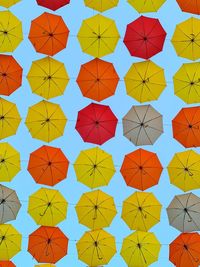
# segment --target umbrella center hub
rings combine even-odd
[[[95,121],[95,124],[98,125],[99,125],[99,121]]]
[[[184,249],[188,250],[188,247],[185,243],[184,245]]]
[[[7,73],[2,73],[1,76],[6,77],[7,75]]]
[[[144,123],[142,121],[140,125],[142,127],[144,127]]]
[[[48,163],[48,166],[51,166],[52,164],[52,162],[50,160]]]
[[[195,42],[195,38],[191,38],[191,42]]]
[[[188,209],[186,208],[184,208],[184,212],[187,213],[188,211]]]
[[[1,239],[2,241],[6,239],[6,237],[5,236],[1,236]]]
[[[98,206],[96,205],[94,207],[96,211],[98,208]]]
[[[96,82],[99,82],[100,80],[100,78],[98,78],[97,77]]]
[[[50,122],[50,118],[48,118],[47,117],[46,122]]]
[[[47,243],[50,244],[51,243],[51,239],[49,239],[51,238],[47,239]]]
[[[191,86],[195,84],[196,83],[192,81],[190,84]]]
[[[1,204],[2,204],[6,202],[6,200],[5,199],[1,199],[0,205]]]
[[[139,166],[139,169],[142,170],[143,170],[143,166]]]
[[[46,79],[51,80],[52,78],[52,76],[50,75],[46,77],[48,78]]]
[[[1,161],[0,162],[3,163],[5,162],[5,159],[1,159]]]
[[[92,167],[97,168],[97,164],[93,164],[95,165]]]
[[[101,39],[101,35],[98,35],[97,38],[100,39]]]
[[[98,242],[96,240],[94,243],[95,248],[96,247],[98,247]]]
[[[189,170],[186,166],[184,169],[187,173]]]
[[[51,202],[48,202],[47,206],[49,207],[53,204]]]
[[[3,115],[1,116],[0,117],[1,121],[2,120],[6,117]]]
[[[139,211],[142,211],[142,207],[140,206],[138,207]]]
[[[8,34],[8,31],[4,30],[6,31],[3,31],[3,34],[6,35]]]
[[[141,248],[141,244],[139,243],[138,242],[137,246],[140,250]]]
[[[147,41],[148,39],[145,35],[143,38],[144,41]]]
[[[49,37],[53,37],[55,35],[53,33],[49,33]]]
[[[190,124],[189,125],[188,127],[190,128],[190,129],[194,127]]]

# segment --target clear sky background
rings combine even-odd
[[[75,129],[75,124],[78,111],[89,104],[91,100],[83,97],[75,81],[81,64],[93,59],[81,51],[76,35],[83,20],[97,13],[84,6],[83,0],[71,0],[71,4],[55,12],[61,15],[70,29],[70,35],[66,49],[57,54],[55,58],[64,62],[71,79],[64,95],[50,101],[60,104],[69,120],[63,137],[51,142],[50,145],[62,148],[71,163],[67,179],[54,187],[60,190],[70,204],[68,210],[67,220],[58,225],[70,239],[68,255],[57,263],[56,267],[81,267],[86,265],[77,259],[75,240],[79,239],[87,228],[79,224],[77,218],[73,204],[77,203],[82,193],[89,191],[87,187],[77,182],[72,165],[81,150],[94,146],[88,143],[84,143]],[[172,77],[181,65],[189,61],[177,56],[170,41],[176,24],[192,16],[191,14],[181,12],[175,0],[168,0],[158,12],[146,14],[147,16],[159,18],[167,33],[167,37],[163,51],[151,59],[164,68],[167,82],[167,87],[161,96],[159,100],[151,103],[164,117],[164,133],[154,145],[143,148],[157,153],[163,165],[164,169],[159,185],[146,191],[153,192],[163,205],[161,222],[151,229],[157,236],[159,240],[163,244],[158,262],[151,267],[169,267],[173,265],[168,261],[168,244],[180,233],[169,225],[165,209],[176,194],[182,194],[181,190],[170,184],[166,168],[174,153],[184,151],[183,147],[172,137],[171,120],[185,104],[174,95]],[[12,95],[7,98],[11,101],[16,102],[23,119],[16,136],[5,139],[21,152],[22,170],[11,183],[4,184],[16,190],[23,204],[16,221],[11,222],[23,235],[23,249],[13,260],[17,267],[32,267],[37,263],[27,251],[28,235],[38,227],[33,220],[27,213],[28,196],[41,187],[32,178],[26,170],[30,153],[45,143],[32,139],[24,123],[28,107],[40,101],[40,97],[32,93],[26,78],[29,69],[32,61],[44,57],[44,55],[36,53],[28,39],[28,34],[31,20],[48,10],[37,5],[35,0],[22,0],[22,2],[12,7],[11,11],[23,21],[24,40],[13,54],[24,69],[22,87]],[[127,187],[119,171],[124,155],[138,149],[123,136],[121,119],[132,106],[140,104],[126,94],[124,82],[120,81],[115,96],[101,102],[110,106],[119,120],[116,137],[104,144],[101,148],[113,155],[117,171],[109,185],[100,189],[114,196],[118,210],[118,214],[110,227],[105,229],[116,237],[118,252],[109,263],[109,267],[125,267],[126,265],[119,253],[121,248],[123,238],[132,233],[120,217],[122,201],[134,192],[133,188]],[[119,75],[122,80],[132,63],[142,61],[138,58],[132,57],[122,42],[127,24],[140,16],[125,0],[120,0],[118,7],[104,13],[104,15],[114,19],[120,32],[121,38],[114,53],[102,59],[113,62]]]

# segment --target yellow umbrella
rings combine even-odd
[[[1,224],[0,227],[0,260],[9,260],[13,257],[19,252],[21,251],[22,236],[21,235],[11,224]]]
[[[111,53],[113,53],[120,37],[119,33],[116,26],[115,21],[111,19],[101,15],[98,14],[94,16],[84,20],[79,31],[77,36],[81,46],[83,52],[84,52],[94,57],[102,57]]]
[[[112,156],[103,150],[97,147],[94,148],[81,151],[79,155],[74,164],[74,167],[78,181],[84,184],[90,188],[94,188],[102,186],[108,185],[115,172],[114,162],[113,164]]]
[[[6,8],[8,8],[12,6],[21,1],[22,0],[0,0],[0,6],[2,6]]]
[[[18,151],[9,144],[10,143],[4,142],[6,143],[0,143],[0,181],[3,182],[10,182],[17,174],[21,169],[20,162],[20,155]]]
[[[150,232],[145,232],[137,231],[124,238],[121,250],[121,255],[129,267],[146,267],[155,262],[158,260],[161,245],[154,234]]]
[[[41,188],[29,197],[28,212],[38,225],[51,226],[55,226],[59,223],[66,219],[68,203],[67,202],[61,193],[57,190],[51,189]]]
[[[200,48],[199,50],[200,44],[200,19],[192,17],[177,25],[171,41],[175,49],[178,56],[192,60],[196,60],[200,58]]]
[[[124,220],[131,230],[134,230],[147,231],[156,224],[160,221],[160,218],[162,206],[153,193],[141,192],[135,192],[123,202],[122,215],[122,219]]]
[[[84,0],[86,6],[95,10],[100,11],[98,12],[103,12],[107,10],[117,6],[119,2],[119,0],[114,0],[110,1],[106,0]]]
[[[0,11],[0,53],[5,52],[13,52],[21,42],[23,40],[22,25],[21,21],[14,15],[9,11]]]
[[[67,85],[69,81],[69,77],[63,63],[50,57],[46,57],[35,61],[34,60],[27,76],[27,77],[33,93],[39,95],[44,98],[49,99],[63,94]]]
[[[33,138],[35,138],[46,142],[50,142],[55,139],[63,135],[67,119],[60,106],[60,105],[43,100],[43,101],[40,102],[30,107],[27,115],[25,123],[31,134]]]
[[[137,63],[132,64],[132,65],[127,73],[124,78],[126,87],[127,94],[135,99],[141,103],[148,102],[148,101],[157,100],[165,88],[166,87],[166,83],[165,79],[164,70],[160,67],[151,61],[150,60]]]
[[[100,190],[96,190],[91,192],[85,193],[82,195],[75,208],[77,213],[78,218],[80,223],[90,228],[91,229],[97,229],[107,227],[110,225],[117,212],[113,197],[105,193]]]
[[[183,190],[184,192],[196,189],[200,189],[200,155],[196,152],[192,150],[187,150],[187,151],[176,153],[167,167],[170,180],[171,184],[172,184]]]
[[[157,12],[162,5],[167,1],[165,0],[127,0],[128,3],[140,13]]]
[[[4,139],[5,138],[16,134],[18,128],[21,121],[21,118],[18,111],[16,104],[13,103],[2,98],[0,98],[0,139]]]
[[[111,259],[115,254],[116,253],[116,249],[115,238],[110,234],[102,229],[98,229],[100,230],[95,230],[86,232],[76,244],[78,253],[78,259],[82,261],[90,266],[96,266],[101,265],[108,264]]]

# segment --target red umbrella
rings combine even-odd
[[[124,39],[124,42],[129,51],[132,57],[133,56],[148,59],[160,52],[162,51],[164,43],[166,37],[166,33],[159,21],[158,19],[146,17],[144,16],[140,16],[139,18],[127,25],[126,31]]]
[[[85,142],[102,145],[104,143],[110,139],[115,136],[115,133],[118,120],[114,114],[113,113],[109,106],[92,103],[91,104],[79,111],[76,125],[76,129],[79,133],[84,141]]]
[[[70,3],[70,0],[55,0],[57,1],[53,0],[37,0],[38,5],[45,7],[54,11]]]

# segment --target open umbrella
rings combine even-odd
[[[45,7],[54,11],[55,11],[60,8],[70,3],[70,0],[55,0],[57,1],[51,0],[36,0],[38,5]]]
[[[176,0],[182,11],[195,14],[200,15],[200,2],[196,0]]]
[[[165,0],[138,0],[140,1],[136,0],[128,0],[128,3],[132,6],[140,13],[157,12],[162,5],[167,1]]]
[[[2,6],[6,8],[9,8],[17,3],[21,1],[22,0],[0,0],[0,6]]]
[[[79,181],[87,186],[92,189],[97,187],[102,186],[108,185],[115,172],[115,169],[112,157],[113,156],[98,147],[93,148],[81,151],[74,164],[74,168],[76,173],[77,179]]]
[[[116,127],[118,122],[118,120],[112,111],[109,106],[98,104],[92,103],[87,106],[78,112],[78,115],[76,125],[76,130],[78,131],[82,138],[84,142],[88,142],[91,143],[101,145],[107,141],[115,136]]]
[[[16,266],[13,262],[9,261],[0,261],[0,267],[16,267]]]
[[[117,6],[119,2],[119,0],[114,0],[110,1],[104,0],[84,0],[85,5],[90,8],[91,8],[100,12],[103,12],[107,10]]]
[[[83,52],[88,54],[94,57],[102,57],[111,53],[113,53],[120,37],[119,33],[116,26],[115,21],[99,14],[84,20],[83,21],[77,36],[81,47]]]
[[[61,16],[44,12],[44,13],[35,19],[31,21],[31,26],[28,38],[31,42],[37,52],[52,56],[56,54],[65,48],[66,48],[69,32],[69,30]]]
[[[112,63],[96,58],[86,63],[81,66],[80,71],[77,78],[77,82],[80,88],[83,95],[84,96],[89,98],[100,102],[101,101],[115,94],[116,89],[119,79],[119,77]]]

